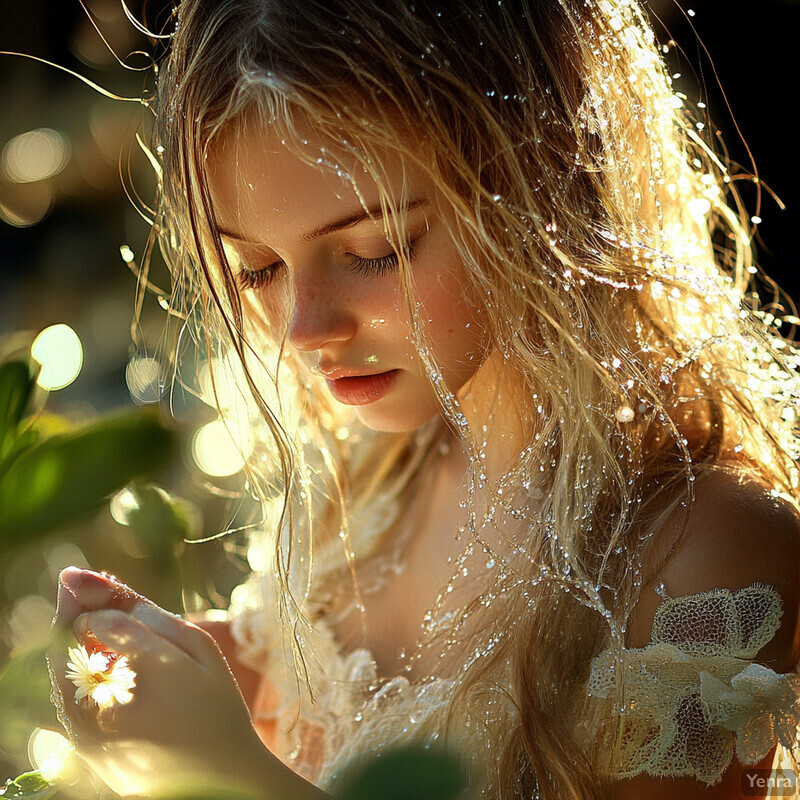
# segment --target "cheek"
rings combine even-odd
[[[353,300],[349,308],[359,321],[360,335],[359,345],[384,348],[388,345],[400,346],[407,350],[411,339],[411,328],[409,322],[407,304],[400,286],[400,278],[396,272],[388,275],[367,278],[361,277],[358,284],[353,290]]]
[[[361,283],[356,292],[358,312],[361,318],[375,325],[391,324],[403,326],[407,325],[407,311],[400,285],[399,275],[393,274],[377,278],[373,278]]]
[[[465,295],[465,282],[462,269],[455,268],[439,274],[425,286],[420,286],[420,297],[431,340],[439,358],[443,360],[454,359],[463,360],[465,364],[480,358],[480,346],[482,330],[480,310]]]

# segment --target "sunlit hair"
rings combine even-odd
[[[413,299],[413,273],[400,214],[385,214],[387,239],[396,247],[416,343],[441,402],[442,416],[466,443],[474,464],[470,497],[487,496],[485,516],[476,513],[464,541],[486,542],[480,535],[513,488],[543,499],[515,508],[531,519],[489,567],[483,595],[453,623],[452,637],[479,606],[492,605],[492,628],[480,629],[471,640],[481,653],[461,677],[452,716],[488,714],[500,694],[509,701],[508,725],[486,726],[498,757],[481,780],[490,797],[600,798],[606,790],[596,768],[601,755],[576,742],[570,699],[588,675],[590,659],[605,647],[622,647],[628,617],[641,589],[643,550],[677,503],[692,498],[692,482],[709,464],[745,467],[786,497],[797,487],[794,436],[796,393],[794,350],[779,336],[780,308],[766,312],[754,294],[750,235],[726,168],[707,146],[682,98],[675,94],[641,8],[628,0],[470,0],[455,4],[405,1],[184,0],[168,58],[160,70],[156,143],[164,171],[158,227],[175,279],[174,301],[202,321],[210,356],[232,354],[247,408],[259,410],[265,440],[249,467],[248,479],[267,507],[275,494],[286,498],[274,545],[284,618],[298,640],[307,599],[313,594],[313,558],[331,545],[349,553],[347,520],[381,494],[403,495],[445,423],[408,435],[369,434],[329,402],[321,381],[292,359],[281,320],[265,319],[247,292],[240,292],[219,234],[203,167],[221,133],[269,126],[294,154],[325,172],[354,161],[380,186],[384,212],[397,211],[406,199],[386,192],[385,163],[398,156],[433,179],[438,191],[435,202],[465,268],[465,292],[480,303],[489,348],[521,403],[527,432],[516,466],[501,479],[483,473],[482,444],[499,431],[471,431],[457,399],[446,389]],[[308,146],[303,135],[331,141],[323,153]]]

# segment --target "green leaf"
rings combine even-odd
[[[54,796],[59,789],[42,777],[39,771],[32,771],[21,775],[13,780],[8,780],[5,786],[0,792],[0,796],[7,798],[25,798],[29,800],[45,800]]]
[[[115,514],[117,521],[129,528],[127,534],[135,540],[137,551],[142,555],[148,557],[154,570],[164,575],[177,569],[176,557],[182,551],[185,539],[196,538],[201,524],[201,514],[193,504],[183,499],[172,496],[162,488],[153,484],[134,484],[123,490],[125,499],[121,513]]]
[[[0,365],[0,460],[5,457],[17,436],[17,429],[24,415],[35,381],[28,364],[20,360],[14,360]]]
[[[184,539],[196,537],[197,519],[198,511],[187,501],[172,496],[162,488],[152,484],[141,484],[128,487],[131,503],[125,515],[124,523],[137,532],[144,541],[145,545],[156,554],[162,548],[169,544],[182,543]]]
[[[165,464],[172,449],[173,436],[160,422],[155,414],[147,412],[133,412],[106,417],[70,432],[46,438],[20,455],[0,479],[0,551],[27,542],[63,525],[74,522],[89,515],[99,507],[107,496],[139,476],[151,474]]]
[[[4,450],[0,459],[0,481],[16,459],[24,452],[35,444],[41,437],[41,433],[37,427],[30,427],[17,433],[17,436],[6,441]]]
[[[337,787],[336,797],[340,800],[455,800],[461,796],[467,787],[466,777],[459,763],[451,756],[444,752],[419,746],[411,746],[386,752],[375,758],[364,766],[352,768],[346,772]]]

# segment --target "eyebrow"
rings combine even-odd
[[[383,218],[384,214],[382,208],[378,207],[363,209],[318,227],[302,235],[302,240],[310,242],[335,232],[351,228],[369,219]],[[218,232],[221,236],[243,242],[249,241],[239,233],[222,227],[218,227]],[[399,213],[404,213],[428,202],[424,197],[410,202],[398,209]]]

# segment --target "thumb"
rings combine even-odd
[[[59,574],[59,604],[57,615],[59,624],[71,625],[79,614],[89,611],[111,608],[130,613],[139,603],[151,604],[149,600],[107,574],[73,567],[68,567]]]

